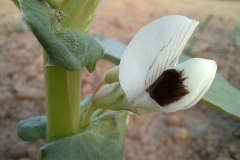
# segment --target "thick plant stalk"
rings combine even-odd
[[[47,123],[47,133],[46,137],[47,143],[57,140],[64,137],[73,135],[78,133],[80,129],[79,122],[80,113],[79,112],[79,108],[81,93],[81,71],[77,72],[70,72],[59,67],[45,67],[45,85],[46,101]],[[91,0],[69,0],[63,12],[71,17],[68,18],[73,19],[70,23],[62,23],[65,28],[74,28],[78,29],[83,32],[88,32],[92,22],[100,0],[95,1]],[[82,22],[80,27],[77,23],[73,23],[73,20],[81,20],[75,17],[80,17]],[[44,52],[44,64],[46,64],[48,60],[48,55]],[[77,9],[83,12],[78,12],[77,14],[71,11]],[[76,3],[78,5],[72,5]],[[69,8],[68,6],[72,7],[74,8]]]
[[[63,69],[59,67],[45,67],[45,83],[46,99],[47,121],[47,143],[54,141],[63,137],[73,135],[77,133],[79,129],[79,111],[81,84],[81,72],[70,72]],[[48,57],[46,53],[44,53],[44,60],[46,64]]]

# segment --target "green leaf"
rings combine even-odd
[[[19,10],[20,7],[20,5],[18,1],[18,0],[11,0]]]
[[[25,21],[29,28],[38,40],[48,54],[49,58],[47,66],[58,66],[69,71],[78,71],[82,69],[87,66],[94,66],[97,62],[104,55],[104,51],[100,44],[96,40],[90,36],[75,29],[67,29],[63,27],[56,17],[55,10],[51,9],[47,3],[43,0],[19,0],[20,4],[21,11],[23,15]]]
[[[94,35],[94,38],[100,40],[98,41],[103,41],[105,36],[105,34],[103,33],[98,33]]]
[[[225,79],[221,77],[221,75],[217,73],[214,80],[212,84],[207,92],[200,101],[200,102],[217,109],[223,112],[227,113],[232,116],[238,119],[240,119],[240,100],[239,102],[240,96],[240,91],[229,84]],[[181,63],[191,58],[190,56],[187,56],[183,54],[180,56],[179,63]]]
[[[203,21],[199,27],[198,32],[201,33],[205,30],[211,20],[212,20],[213,16],[211,13],[210,15],[208,15],[206,19]]]
[[[105,54],[103,58],[108,60],[116,64],[117,65],[119,65],[120,61],[121,58],[123,53],[126,48],[126,45],[113,39],[110,39],[103,41],[101,44],[105,51]]]
[[[91,73],[95,71],[96,67],[96,64],[95,64],[91,66],[86,66],[87,70]]]
[[[235,29],[233,35],[237,44],[240,46],[240,22],[238,22],[235,27]]]
[[[106,113],[92,120],[86,130],[83,132],[73,136],[63,138],[56,141],[50,143],[42,147],[40,150],[39,160],[45,160],[43,159],[54,160],[122,160],[122,156],[124,151],[124,147],[126,131],[126,120],[130,112],[122,111]]]
[[[44,116],[40,116],[38,117],[34,117],[29,119],[23,120],[20,121],[18,125],[17,132],[18,135],[22,140],[27,141],[35,140],[43,138],[46,136],[46,117]]]
[[[206,28],[211,20],[212,20],[213,16],[214,15],[210,14],[196,29],[194,32],[193,36],[192,37],[188,43],[189,43],[188,48],[185,49],[186,56],[187,55],[192,55],[192,52],[193,48],[196,44],[199,38],[199,36]]]
[[[240,91],[232,86],[222,77],[217,73],[213,82],[209,90],[208,91],[201,100],[200,102],[213,107],[221,111],[229,114],[234,117],[238,119],[240,119],[240,100],[239,102],[240,96]]]

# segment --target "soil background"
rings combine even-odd
[[[218,72],[234,86],[240,90],[240,47],[237,46],[233,37],[233,32],[236,24],[240,19],[240,0],[234,0],[162,0],[103,0],[90,31],[91,36],[97,33],[104,33],[106,39],[113,38],[127,44],[139,29],[150,22],[165,15],[176,14],[183,15],[201,22],[210,14],[214,16],[205,31],[201,34],[200,39],[193,50],[193,56],[212,59],[216,61],[218,65]],[[127,131],[124,156],[123,160],[240,160],[240,121],[202,104],[198,104],[190,109],[169,114],[161,113],[155,113],[143,116],[131,115]],[[17,137],[17,125],[20,120],[29,118],[34,116],[45,115],[44,96],[44,84],[42,54],[41,48],[38,42],[31,33],[22,29],[21,22],[21,15],[18,9],[14,6],[10,0],[0,0],[0,160],[37,160],[39,148],[45,144],[44,140],[28,142],[24,142]],[[115,65],[105,60],[100,60],[97,65],[97,70],[91,75],[85,68],[83,73],[82,92],[82,99],[92,92],[103,78],[107,71]]]

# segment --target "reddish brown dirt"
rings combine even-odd
[[[131,115],[127,133],[126,144],[124,156],[123,160],[240,160],[240,124],[238,120],[234,119],[227,115],[201,104],[197,104],[196,106],[188,110],[169,114],[159,113],[141,116]],[[236,46],[232,35],[235,25],[240,19],[240,1],[222,0],[170,0],[166,1],[152,0],[147,1],[143,0],[105,0],[102,3],[97,14],[90,33],[92,34],[103,32],[107,38],[113,38],[118,40],[127,44],[138,30],[149,22],[166,15],[173,14],[181,14],[197,20],[202,21],[209,15],[213,13],[214,17],[207,28],[200,37],[201,39],[194,48],[193,54],[198,57],[209,58],[215,60],[218,64],[218,71],[222,75],[234,86],[240,89],[240,49]],[[37,41],[30,32],[16,30],[22,18],[20,13],[10,1],[2,0],[0,3],[0,160],[36,160],[38,156],[38,149],[44,144],[44,140],[40,140],[32,142],[23,142],[17,137],[16,130],[19,120],[31,117],[45,114],[44,103],[44,90],[43,75],[42,52]],[[89,74],[85,69],[83,75],[83,87],[82,98],[90,94],[103,78],[106,72],[115,65],[104,60],[101,60],[97,65],[97,69],[93,74]]]

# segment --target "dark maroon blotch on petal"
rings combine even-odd
[[[161,75],[147,90],[149,93],[150,97],[154,99],[158,104],[162,106],[166,106],[170,104],[178,101],[182,98],[187,94],[189,93],[189,92],[183,82],[186,78],[187,77],[183,77],[183,71],[178,71],[174,69],[170,69],[165,71],[161,74]]]

